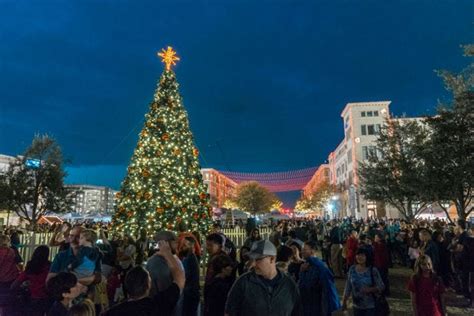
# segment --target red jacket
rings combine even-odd
[[[355,259],[355,255],[359,245],[359,243],[357,239],[350,236],[347,240],[347,253],[346,260],[347,266],[350,266],[354,264]]]
[[[5,283],[12,282],[16,279],[19,274],[19,270],[17,266],[16,258],[16,254],[14,250],[8,247],[0,247],[0,283]]]
[[[383,242],[375,242],[373,243],[374,255],[374,267],[378,268],[379,269],[388,269],[389,265],[389,254],[388,249],[385,243]]]

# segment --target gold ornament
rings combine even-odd
[[[117,192],[115,195],[116,198],[119,199],[122,197],[121,192]]]
[[[151,192],[147,192],[144,194],[144,198],[147,200],[151,199],[152,195],[152,193]]]
[[[196,148],[193,149],[193,154],[195,157],[199,156],[199,150]]]
[[[181,150],[179,149],[175,149],[173,153],[175,154],[173,155],[177,155],[176,156],[181,154]]]
[[[167,72],[168,71],[171,69],[171,65],[175,66],[176,65],[176,61],[179,61],[180,59],[176,54],[176,52],[171,48],[173,47],[168,46],[166,52],[163,48],[161,52],[157,53],[158,56],[162,58],[162,62],[165,63],[166,67]]]
[[[142,176],[145,177],[149,177],[150,176],[150,172],[148,170],[144,169],[142,172]]]
[[[157,207],[156,210],[157,213],[162,214],[164,212],[164,208],[160,207]]]

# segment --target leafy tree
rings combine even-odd
[[[439,106],[436,116],[426,119],[432,131],[429,143],[425,152],[425,158],[428,170],[430,188],[429,191],[435,199],[450,217],[445,206],[454,203],[456,207],[458,218],[466,219],[473,210],[472,206],[474,191],[474,85],[473,63],[459,74],[455,74],[445,71],[438,72],[445,82],[447,89],[453,93],[452,104]],[[467,45],[465,49],[465,54],[472,57],[474,53],[473,45]]]
[[[271,210],[276,210],[280,211],[283,206],[283,202],[281,200],[277,199],[275,199],[271,207]]]
[[[0,175],[0,205],[7,210],[15,212],[19,217],[26,220],[34,230],[39,219],[49,211],[59,212],[63,212],[69,209],[71,205],[71,196],[64,187],[64,177],[67,175],[63,168],[63,157],[60,147],[53,138],[46,135],[36,135],[33,140],[29,148],[27,148],[23,155],[15,158],[10,164],[6,172]]]
[[[369,200],[381,201],[393,205],[407,219],[413,219],[428,204],[429,200],[426,195],[427,189],[425,163],[423,159],[423,151],[428,138],[428,132],[424,124],[412,119],[391,119],[386,122],[385,126],[381,129],[376,142],[376,151],[369,154],[368,160],[361,163],[360,169],[361,189],[362,194]]]
[[[328,203],[333,195],[335,194],[336,190],[334,186],[325,181],[318,186],[311,194],[301,197],[297,202],[296,209],[316,211],[322,214]]]
[[[227,209],[237,209],[238,207],[238,206],[232,198],[229,198],[225,200],[223,207]]]
[[[153,101],[150,105],[150,110],[145,116],[145,122],[126,174],[117,197],[117,205],[113,220],[114,227],[118,230],[136,236],[139,230],[145,229],[149,235],[160,230],[176,230],[184,228],[206,234],[211,220],[211,208],[206,188],[203,182],[198,158],[199,152],[195,146],[193,136],[189,124],[188,116],[178,89],[178,84],[175,73],[169,68],[177,58],[174,51],[169,46],[167,50],[160,54],[167,65],[161,76]]]
[[[234,201],[235,203],[241,210],[255,214],[262,213],[270,211],[275,202],[277,198],[273,193],[269,192],[266,188],[262,186],[257,182],[252,181],[242,183],[237,186]]]

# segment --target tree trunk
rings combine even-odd
[[[466,220],[466,214],[465,212],[463,200],[457,200],[455,203],[458,216],[459,219]]]
[[[413,210],[412,201],[408,200],[407,203],[407,218],[408,216],[410,220],[414,219],[415,215],[414,217]]]
[[[437,203],[439,206],[444,212],[447,218],[451,224],[455,224],[454,223],[449,214],[448,209],[447,209],[444,207],[443,207],[442,203],[438,202]]]

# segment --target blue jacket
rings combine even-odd
[[[333,275],[324,262],[316,257],[310,257],[305,260],[312,266],[306,271],[301,271],[298,284],[302,298],[304,315],[316,315],[326,316],[331,315],[331,313],[341,308],[341,306]]]

